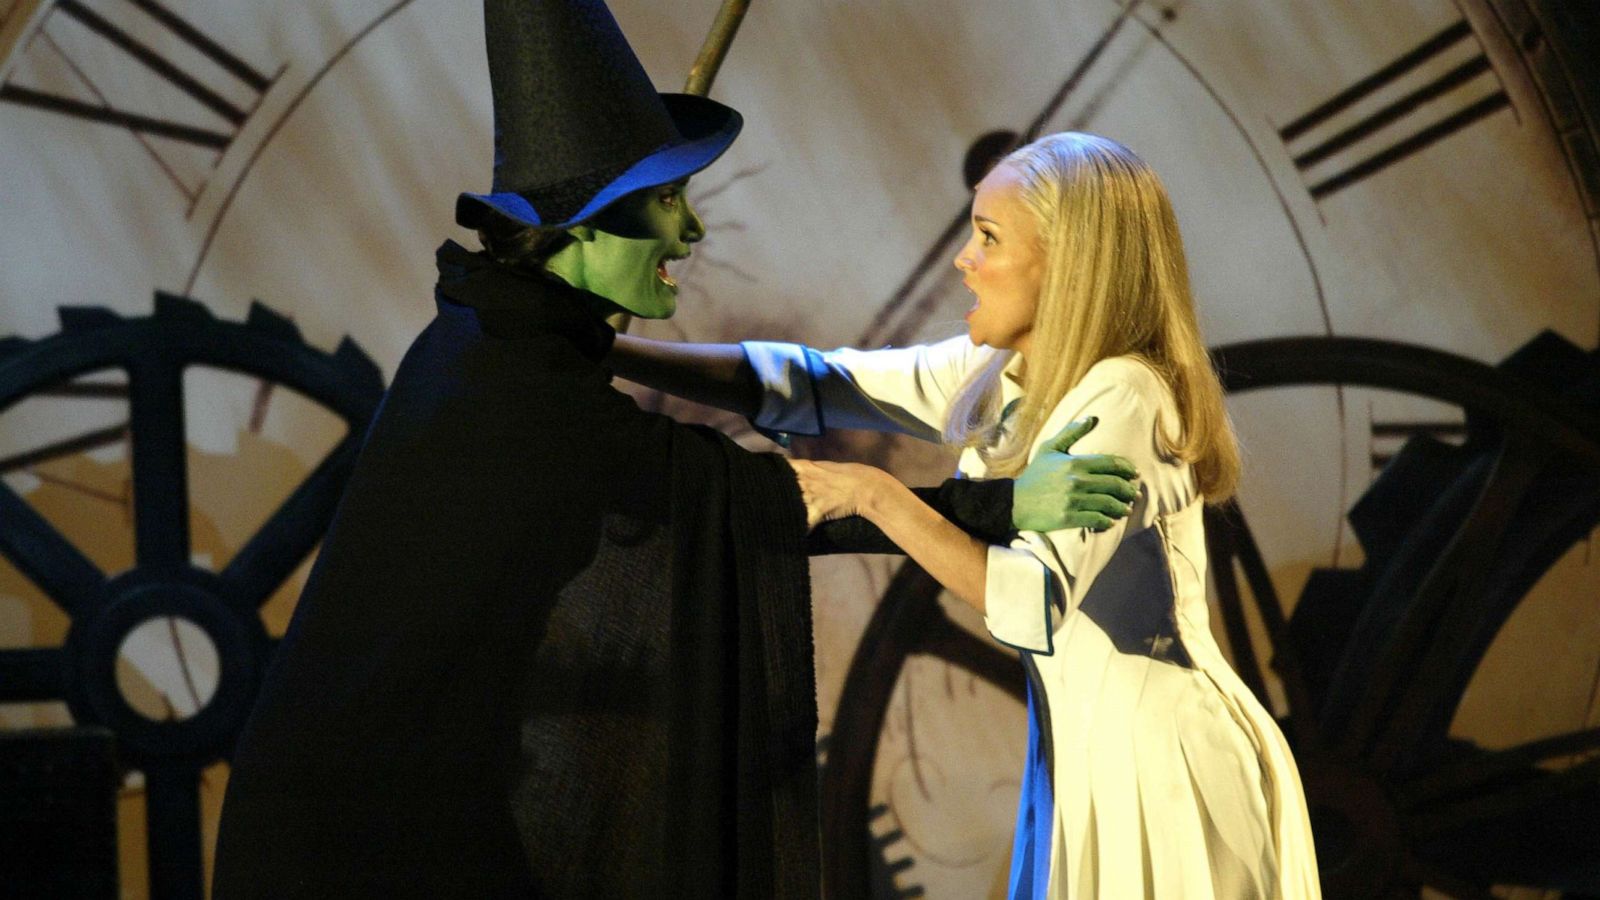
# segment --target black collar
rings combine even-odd
[[[484,253],[469,251],[449,239],[435,252],[439,276],[435,299],[469,307],[475,313],[485,334],[502,339],[521,339],[554,333],[569,339],[584,355],[597,362],[610,352],[616,331],[604,322],[600,313],[610,303],[595,294],[572,287],[553,275],[518,269],[497,262]]]

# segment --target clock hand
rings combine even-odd
[[[0,82],[9,74],[9,66],[15,58],[14,52],[25,37],[34,33],[37,19],[42,16],[42,9],[45,5],[44,0],[18,0],[4,14],[0,14]]]
[[[923,316],[911,315],[903,317],[899,326],[891,329],[890,322],[910,300],[913,293],[931,272],[940,270],[942,261],[950,256],[959,237],[965,229],[969,212],[969,204],[965,203],[919,260],[905,280],[884,305],[855,343],[859,346],[874,346],[906,342]],[[1143,0],[1131,0],[1096,39],[1043,109],[997,158],[1013,148],[1032,141],[1075,93]],[[929,290],[919,298],[912,311],[921,312],[930,308],[937,296],[937,290]]]
[[[1085,56],[1080,60],[1056,94],[1041,112],[1030,124],[1019,141],[1019,145],[1036,139],[1047,122],[1055,116],[1077,89],[1083,80],[1101,58],[1107,48],[1141,4],[1142,0],[1131,0],[1118,14],[1113,21],[1097,39]]]
[[[262,431],[276,384],[273,380],[263,377],[258,380],[247,427],[251,434],[259,435]],[[259,328],[271,327],[281,337],[298,341],[302,339],[300,333],[291,316],[274,311],[262,305],[252,310],[252,317]]]
[[[749,0],[724,0],[697,59],[693,65],[684,89],[685,93],[703,96],[707,95],[749,6]]]
[[[32,449],[0,460],[0,475],[22,470],[32,471],[32,467],[63,457],[86,452],[126,440],[129,432],[129,423],[123,423],[93,430],[77,436]]]
[[[267,379],[259,379],[254,397],[248,427],[250,433],[259,435],[262,431],[274,388],[274,382]]]

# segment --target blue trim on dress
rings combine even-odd
[[[1029,677],[1027,693],[1029,720],[1028,747],[1021,787],[1017,820],[1008,886],[1008,897],[1012,900],[1045,900],[1049,888],[1053,833],[1056,820],[1049,735],[1048,712],[1042,692],[1035,685],[1035,678]]]

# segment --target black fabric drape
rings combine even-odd
[[[795,480],[781,459],[748,454],[717,433],[644,412],[614,388],[598,362],[611,336],[593,317],[593,298],[556,283],[507,271],[450,245],[441,250],[440,313],[409,350],[389,390],[234,760],[217,849],[215,897],[816,897],[818,861],[814,760],[815,702],[803,510]]]

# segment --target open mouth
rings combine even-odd
[[[663,257],[658,263],[656,270],[657,278],[666,285],[674,289],[678,287],[676,280],[668,273],[667,266],[668,259]],[[680,259],[684,257],[675,257],[672,259]]]

